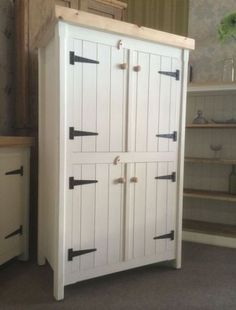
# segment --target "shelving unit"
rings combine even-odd
[[[228,179],[232,165],[236,165],[236,148],[233,141],[236,133],[236,123],[227,123],[228,119],[236,118],[236,83],[219,83],[211,84],[207,83],[205,84],[191,84],[188,88],[186,140],[185,174],[184,207],[183,234],[183,240],[209,244],[232,247],[236,248],[236,195],[233,195],[228,192]],[[198,110],[202,110],[203,116],[210,122],[206,124],[193,124],[192,122],[196,115]],[[216,155],[210,148],[211,144],[222,144],[222,150],[220,154]],[[212,119],[227,122],[225,123],[214,123]]]
[[[236,124],[222,124],[210,123],[208,124],[200,124],[202,125],[196,124],[187,124],[186,128],[198,128],[209,129],[214,128],[223,129],[236,128]]]
[[[209,164],[226,165],[236,165],[236,159],[225,159],[209,158],[191,157],[185,157],[185,162],[200,164]]]
[[[236,202],[236,195],[233,195],[226,192],[216,191],[199,190],[191,189],[185,189],[184,192],[184,197],[189,197],[193,198],[206,199],[218,200],[225,201]]]

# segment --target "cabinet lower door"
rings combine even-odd
[[[74,164],[71,170],[74,180],[74,189],[71,182],[68,192],[66,216],[66,277],[66,284],[71,283],[94,276],[98,275],[97,270],[101,270],[105,266],[117,264],[124,259],[124,253],[123,246],[124,242],[123,238],[124,222],[123,218],[124,214],[124,172],[124,165],[105,164]],[[76,186],[76,182],[81,184]],[[87,182],[91,182],[88,184],[82,184]]]
[[[0,154],[0,195],[1,199],[0,208],[0,265],[4,263],[14,257],[22,254],[23,248],[22,237],[24,232],[23,221],[23,212],[22,208],[23,200],[23,185],[24,179],[22,175],[23,172],[22,159],[20,154],[7,154]]]
[[[152,163],[143,162],[129,165],[128,170],[130,178],[128,193],[128,197],[126,223],[126,260],[140,260],[145,259],[149,260],[153,257],[154,261],[161,261],[175,259],[175,250],[176,246],[175,239],[176,217],[176,172],[175,163],[171,162],[150,162]]]

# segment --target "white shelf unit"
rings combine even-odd
[[[236,202],[236,195],[229,194],[228,189],[229,177],[232,167],[236,162],[236,146],[233,140],[236,133],[236,124],[232,123],[221,124],[212,121],[226,121],[230,119],[236,119],[236,83],[206,83],[204,84],[192,84],[188,86],[188,92],[186,122],[185,172],[184,193],[184,201],[183,240],[221,246],[236,247],[236,212],[235,208]],[[196,116],[198,110],[202,110],[204,117],[208,120],[207,124],[200,125],[192,124],[193,120]],[[222,145],[222,149],[216,158],[209,145]]]

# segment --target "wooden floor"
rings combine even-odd
[[[65,290],[65,299],[59,302],[55,301],[52,296],[53,283],[52,278],[52,272],[48,265],[40,267],[33,263],[16,262],[0,271],[0,310],[7,310],[130,310],[236,310],[236,295],[235,291],[236,285],[236,249],[223,248],[183,242],[183,265],[181,271],[165,266],[154,265],[98,278],[68,286]]]

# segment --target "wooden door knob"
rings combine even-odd
[[[129,180],[134,183],[138,183],[138,177],[133,177]]]
[[[121,65],[120,63],[120,67],[122,70],[126,70],[128,68],[128,64],[126,63],[122,63]]]
[[[136,73],[137,72],[141,71],[141,66],[139,65],[135,66],[134,65],[133,69]]]
[[[126,183],[126,179],[123,177],[121,177],[117,179],[117,183],[123,184]]]

